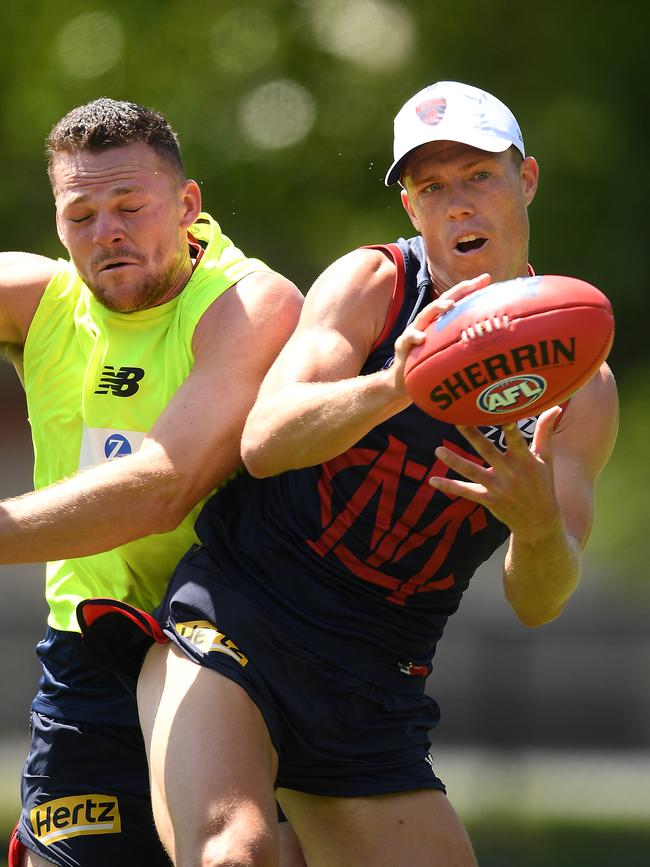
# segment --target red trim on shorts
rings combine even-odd
[[[385,245],[367,245],[362,249],[374,249],[383,252],[395,264],[397,272],[390,305],[383,328],[371,348],[372,353],[389,335],[396,322],[404,300],[405,272],[404,259],[398,244],[387,244]]]
[[[16,825],[10,838],[8,850],[8,867],[21,867],[22,859],[23,854],[27,851],[25,846],[19,839],[17,835],[18,825]]]
[[[110,614],[119,614],[129,619],[143,632],[157,643],[164,644],[169,643],[169,638],[165,635],[157,621],[149,614],[135,607],[115,599],[98,598],[81,601],[77,608],[77,617],[83,633],[103,616]]]

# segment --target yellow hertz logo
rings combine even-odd
[[[248,663],[248,659],[237,647],[234,642],[229,639],[212,624],[208,621],[192,621],[175,624],[176,631],[182,637],[194,644],[205,653],[218,652],[227,654],[244,666]]]
[[[56,799],[41,804],[30,811],[30,819],[35,836],[43,845],[48,846],[60,840],[82,835],[117,833],[121,833],[121,822],[117,797],[100,794],[89,794]]]

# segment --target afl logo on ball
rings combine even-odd
[[[509,377],[491,385],[480,393],[476,401],[477,405],[482,411],[495,414],[504,413],[522,409],[537,401],[546,391],[547,384],[545,379],[541,376],[529,374],[525,375]]]
[[[109,460],[127,455],[132,453],[132,448],[128,439],[123,434],[115,433],[107,437],[104,444],[104,451],[105,457]]]

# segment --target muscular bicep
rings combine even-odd
[[[260,393],[261,400],[294,383],[319,382],[333,382],[358,375],[378,335],[382,330],[391,301],[395,269],[393,264],[378,250],[358,250],[336,261],[319,277],[307,295],[298,327],[267,375]]]
[[[599,373],[572,398],[554,436],[553,465],[555,488],[567,531],[584,547],[588,539],[593,521],[596,483],[612,452],[618,429],[618,400],[614,379],[608,367],[604,364]]]
[[[0,343],[15,346],[23,346],[31,322],[42,295],[56,268],[56,261],[32,253],[10,252],[0,253]]]
[[[303,299],[293,284],[276,274],[260,273],[245,278],[217,299],[205,313],[196,329],[194,343],[195,362],[192,371],[159,418],[142,447],[156,452],[170,463],[179,481],[179,492],[188,509],[227,478],[240,464],[240,440],[244,422],[266,372],[296,325]]]

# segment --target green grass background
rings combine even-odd
[[[467,824],[481,867],[647,867],[650,863],[650,827],[641,823],[566,821],[521,821],[515,817],[496,816]],[[2,830],[2,850],[5,854],[13,817],[3,816],[1,820]],[[0,867],[7,867],[4,858],[0,862]]]

